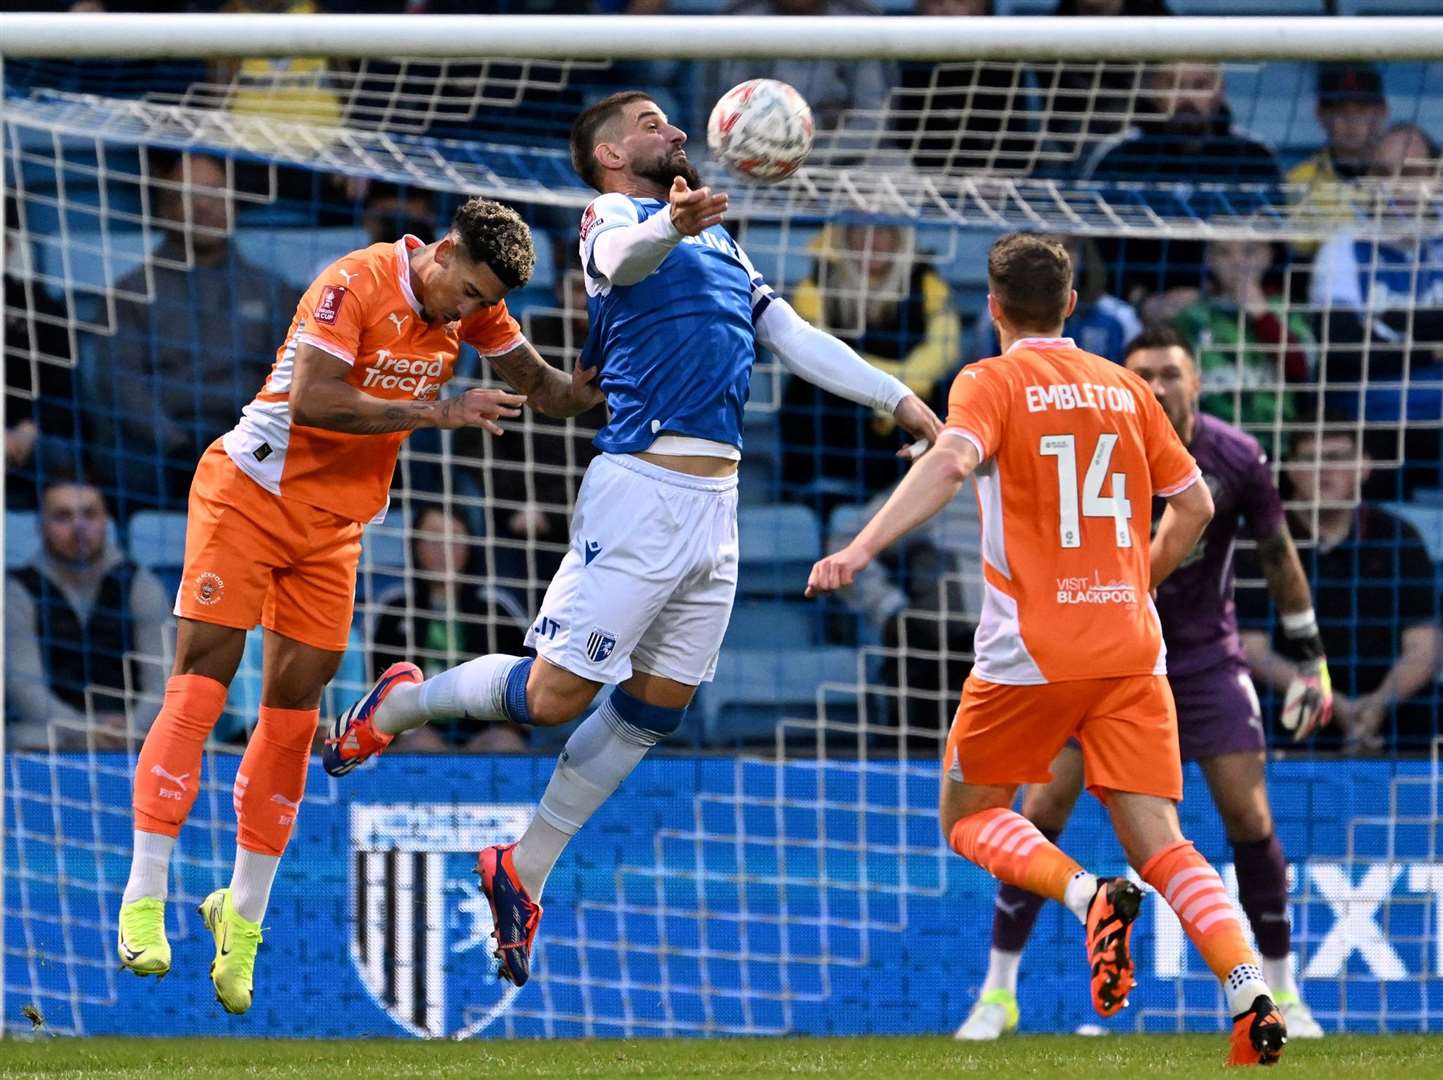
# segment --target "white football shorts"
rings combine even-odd
[[[735,596],[739,558],[737,477],[705,478],[675,472],[630,455],[603,454],[592,461],[583,479],[571,524],[570,548],[548,589],[526,641],[542,658],[579,676],[607,684],[623,683],[635,669],[692,686],[712,680]]]

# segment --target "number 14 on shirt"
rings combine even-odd
[[[1117,433],[1101,433],[1082,484],[1080,504],[1077,476],[1077,438],[1072,434],[1042,436],[1039,449],[1042,455],[1056,457],[1059,484],[1060,540],[1062,548],[1081,547],[1080,515],[1095,518],[1110,518],[1114,522],[1116,545],[1121,548],[1131,547],[1132,541],[1128,523],[1132,514],[1132,506],[1126,495],[1126,475],[1121,472],[1110,473],[1111,496],[1102,494],[1114,448],[1119,437]]]

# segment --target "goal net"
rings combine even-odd
[[[1145,322],[1172,324],[1198,355],[1203,409],[1258,438],[1283,489],[1342,693],[1364,699],[1401,661],[1410,682],[1374,729],[1325,734],[1314,753],[1296,753],[1274,726],[1278,697],[1262,685],[1274,814],[1291,867],[1293,940],[1302,992],[1328,1030],[1435,1030],[1443,1021],[1435,562],[1443,557],[1443,234],[1439,199],[1443,37],[1431,24],[1338,26],[1352,57],[1301,23],[1260,18],[1245,32],[1164,19],[1140,39],[1128,20],[1087,20],[1087,53],[1071,20],[984,20],[1019,44],[1012,54],[953,19],[928,24],[932,44],[882,48],[854,25],[849,55],[818,32],[816,60],[795,60],[818,20],[560,20],[549,37],[503,19],[423,48],[395,20],[331,19],[297,46],[241,48],[250,20],[200,22],[185,50],[147,46],[148,23],[111,59],[97,43],[120,24],[77,15],[49,46],[2,19],[6,425],[3,1025],[18,1032],[30,1005],[50,1032],[468,1036],[945,1032],[963,1019],[980,985],[992,912],[991,881],[947,851],[936,830],[938,758],[967,671],[982,587],[977,513],[969,493],[834,602],[801,600],[811,562],[853,536],[901,474],[896,426],[758,362],[745,418],[739,596],[715,681],[701,690],[683,732],[656,753],[588,827],[551,879],[531,985],[502,993],[488,968],[490,917],[468,873],[475,849],[520,832],[566,733],[446,725],[398,743],[381,765],[338,783],[313,768],[299,830],[276,887],[251,1016],[223,1021],[205,981],[208,940],[189,909],[229,878],[236,829],[228,791],[259,701],[259,637],[251,640],[178,848],[171,889],[177,972],[157,988],[116,972],[115,917],[130,858],[129,780],[174,651],[168,600],[180,583],[187,486],[197,458],[260,386],[301,290],[346,251],[409,232],[434,240],[464,197],[482,194],[516,206],[537,234],[537,274],[507,302],[543,356],[569,370],[588,328],[575,228],[591,194],[572,173],[565,138],[576,112],[615,89],[643,87],[689,135],[692,160],[732,197],[728,224],[777,293],[942,409],[960,367],[998,349],[985,311],[987,248],[1007,230],[1062,234],[1078,261],[1076,342],[1115,361]],[[528,412],[504,435],[417,433],[402,451],[387,521],[367,528],[351,647],[322,709],[330,715],[403,656],[434,672],[485,651],[516,652],[568,543],[567,521],[600,415],[559,424]],[[806,167],[777,188],[747,188],[707,162],[706,114],[722,90],[756,75],[789,80],[810,100],[821,134]],[[1144,979],[1116,1029],[1215,1030],[1226,1004],[1161,903],[1152,903],[1135,939]],[[1024,960],[1021,999],[1027,1028],[1071,1031],[1090,1019],[1075,926],[1047,910]],[[79,477],[104,498],[106,580],[94,599],[53,593],[64,551],[45,500]],[[1235,886],[1231,851],[1199,773],[1189,767],[1185,831]],[[1119,872],[1125,863],[1096,806],[1081,804],[1063,844],[1088,866]],[[1245,543],[1238,555],[1244,623],[1266,643],[1276,619]],[[1363,499],[1372,533],[1329,533]],[[471,354],[454,387],[497,381]]]

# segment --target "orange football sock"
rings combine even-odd
[[[265,855],[281,856],[293,831],[305,785],[310,753],[319,718],[319,708],[291,710],[263,706],[259,710],[259,722],[250,739],[235,779],[233,801],[238,823],[237,843],[242,848]]]
[[[951,849],[1003,881],[1048,898],[1064,903],[1068,884],[1083,868],[1053,844],[1027,819],[1009,809],[995,808],[975,813],[956,822],[949,837]]]
[[[1239,965],[1258,965],[1257,957],[1247,942],[1240,922],[1218,874],[1189,841],[1181,840],[1166,847],[1151,858],[1141,869],[1141,877],[1162,896],[1177,915],[1188,936],[1214,974],[1224,982]]]
[[[163,706],[148,732],[140,752],[133,787],[133,806],[136,830],[177,837],[198,793],[204,744],[224,708],[227,686],[205,676],[190,674],[170,677],[166,684]]]

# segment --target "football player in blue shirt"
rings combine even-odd
[[[793,373],[851,401],[886,411],[917,440],[934,441],[942,426],[932,411],[900,381],[872,367],[838,339],[805,323],[767,284],[722,225],[728,197],[704,187],[685,153],[686,136],[646,93],[627,90],[583,111],[571,131],[572,165],[599,194],[580,219],[580,243],[591,325],[581,364],[594,370],[611,412],[578,495],[568,551],[527,638],[538,658],[488,654],[426,681],[410,665],[396,665],[334,724],[325,766],[338,776],[384,748],[396,734],[437,718],[461,717],[541,725],[564,724],[582,715],[603,685],[615,688],[569,738],[529,827],[517,842],[481,851],[477,868],[494,916],[501,978],[525,983],[547,875],[567,843],[656,743],[679,728],[697,686],[712,679],[734,598],[738,568],[737,477],[745,406],[757,344],[767,347]]]

